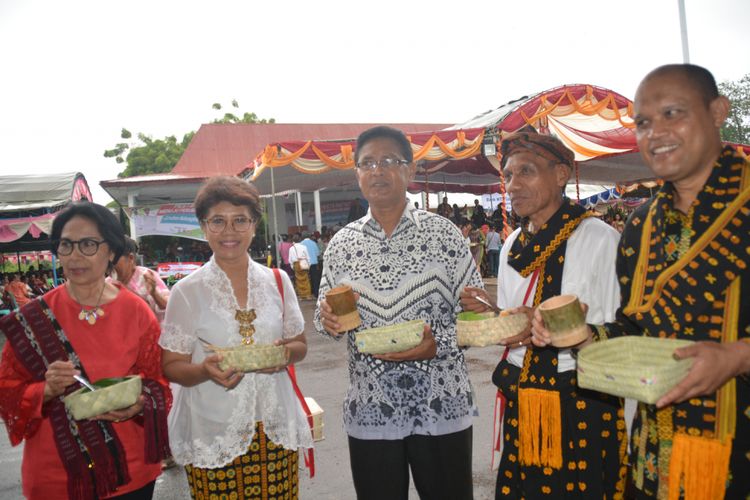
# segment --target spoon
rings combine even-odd
[[[80,375],[73,375],[73,378],[91,391],[95,391],[96,387],[90,383],[90,382]]]
[[[474,297],[476,300],[490,308],[495,314],[495,315],[499,315],[502,311],[500,308],[486,300],[481,296],[478,295]]]

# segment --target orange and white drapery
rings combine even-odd
[[[346,170],[354,168],[354,140],[324,142],[320,141],[293,142],[269,144],[259,156],[255,159],[253,173],[249,180],[255,181],[266,168],[290,166],[305,174],[319,174],[334,170]],[[484,137],[484,128],[469,130],[440,131],[423,134],[412,134],[407,136],[410,141],[415,161],[423,160],[432,162],[444,159],[465,159],[481,154],[482,141]]]

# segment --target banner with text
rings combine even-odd
[[[126,212],[135,226],[136,236],[154,235],[176,236],[206,241],[195,214],[193,204],[189,203],[182,204],[166,204],[158,206],[145,207],[125,208]]]

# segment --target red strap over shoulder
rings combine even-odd
[[[296,395],[307,417],[311,432],[313,431],[314,424],[312,414],[306,402],[303,394],[297,383],[295,367],[292,363],[286,369]],[[314,455],[313,448],[303,452],[305,464],[308,468],[311,478],[314,477],[315,471]],[[280,272],[278,268],[272,268],[276,281],[278,290],[282,299],[282,315],[284,308],[284,297],[283,284]]]

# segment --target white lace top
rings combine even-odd
[[[256,422],[262,421],[267,435],[274,442],[288,449],[312,448],[311,431],[286,371],[272,374],[247,373],[239,384],[229,392],[211,380],[192,387],[183,387],[173,383],[174,401],[169,417],[169,435],[171,449],[176,462],[204,468],[217,468],[227,464],[247,451],[254,434]],[[200,363],[206,356],[197,336],[217,346],[240,344],[239,323],[234,317],[238,306],[228,277],[212,258],[206,265],[182,280],[172,289],[159,343],[165,350],[191,355],[193,363]],[[296,336],[304,330],[304,322],[293,287],[286,273],[281,273],[285,298],[283,306],[273,271],[251,260],[248,269],[248,299],[246,307],[256,309],[254,340],[258,343],[269,344],[276,339]]]

